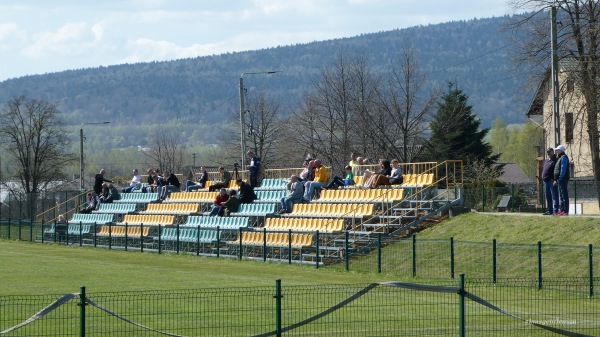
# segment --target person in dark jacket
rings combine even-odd
[[[544,215],[550,215],[558,213],[559,202],[558,187],[553,184],[554,180],[554,170],[557,159],[553,148],[548,148],[547,153],[548,158],[544,160],[542,172],[542,181],[544,182],[544,186],[547,209]]]
[[[104,176],[106,172],[106,170],[105,169],[101,169],[99,173],[95,175],[95,180],[93,189],[97,196],[101,195],[102,193],[102,186],[104,182],[112,183],[112,180],[105,179]]]
[[[165,170],[165,176],[167,177],[165,186],[163,187],[160,198],[163,201],[168,198],[171,192],[179,192],[180,190],[181,184],[175,174],[170,172],[169,170]]]
[[[237,179],[236,182],[239,188],[239,196],[240,202],[241,204],[245,204],[252,203],[255,199],[256,201],[257,197],[251,185],[246,183],[241,179]]]
[[[569,206],[568,185],[570,174],[569,164],[569,159],[565,152],[566,150],[563,145],[559,145],[555,150],[557,159],[554,169],[554,185],[558,186],[560,203],[559,210],[555,215],[568,215],[569,211]]]

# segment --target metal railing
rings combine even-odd
[[[144,335],[194,336],[416,336],[426,335],[447,336],[535,336],[555,333],[572,336],[592,336],[600,334],[600,310],[598,298],[580,292],[580,279],[548,279],[548,288],[538,290],[534,281],[513,279],[499,284],[491,284],[486,280],[468,279],[461,275],[459,279],[451,282],[428,282],[424,283],[386,282],[366,284],[285,286],[277,279],[274,287],[244,287],[207,289],[92,293],[84,287],[72,293],[63,295],[17,296],[0,296],[0,334],[11,336],[94,336],[98,335],[121,336]]]

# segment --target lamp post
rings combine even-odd
[[[241,153],[241,169],[244,170],[246,165],[245,164],[246,153],[245,138],[245,120],[244,113],[245,115],[244,106],[244,91],[243,76],[246,75],[269,74],[273,74],[281,71],[265,71],[263,72],[245,72],[240,75],[239,82],[240,107],[240,124],[241,132],[240,130]]]
[[[84,192],[84,160],[83,143],[84,139],[83,130],[83,126],[86,125],[110,124],[109,120],[104,122],[92,122],[82,123],[80,127],[80,190]]]

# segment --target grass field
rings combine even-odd
[[[457,280],[430,280],[383,273],[344,271],[342,266],[319,268],[313,266],[200,257],[185,255],[127,252],[97,248],[21,242],[0,240],[0,297],[10,295],[61,294],[78,291],[80,286],[85,285],[89,294],[114,293],[92,298],[106,301],[107,305],[132,318],[148,321],[153,327],[198,335],[245,335],[268,331],[273,325],[273,290],[276,279],[281,279],[284,289],[284,326],[300,321],[340,302],[370,282],[398,280],[420,283],[433,283],[457,286]],[[381,288],[356,302],[317,321],[296,330],[292,335],[330,336],[365,335],[456,335],[459,299],[456,295]],[[441,223],[418,234],[419,240],[445,241],[452,236],[458,241],[490,242],[493,237],[504,243],[533,244],[540,240],[547,244],[562,245],[584,245],[598,241],[600,219],[505,216],[500,215],[466,214]],[[600,312],[599,296],[589,298],[579,288],[566,282],[539,292],[532,286],[469,285],[467,290],[527,319],[577,322],[576,326],[560,327],[593,334],[600,334],[600,325],[595,318]],[[474,302],[467,302],[467,325],[470,335],[504,336],[511,335],[547,335],[522,322],[489,310]],[[130,327],[91,311],[98,318],[91,321],[90,327],[112,331],[112,335],[131,335]],[[386,247],[384,253],[388,264],[406,264],[408,259],[394,251],[404,249],[407,242]],[[481,263],[476,259],[483,253],[475,246],[459,267],[468,274]],[[433,252],[425,244],[420,267],[444,269],[440,274],[445,274],[447,266],[434,262]],[[523,257],[518,249],[504,257],[513,269],[524,268],[518,263]],[[77,334],[77,307],[73,308],[70,330],[57,330],[59,335]],[[157,290],[143,299],[129,299],[134,291]],[[19,313],[11,322],[17,322],[29,316]],[[28,312],[41,309],[37,303]],[[198,289],[195,294],[184,289]],[[371,254],[364,261],[374,260]],[[231,289],[224,293],[219,289]]]

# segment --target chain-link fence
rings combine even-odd
[[[591,336],[600,334],[600,304],[598,297],[579,292],[581,279],[548,280],[549,287],[539,290],[535,281],[513,279],[492,285],[488,280],[475,279],[465,280],[462,276],[454,282],[421,283],[389,282],[358,285],[334,285],[282,286],[278,280],[274,287],[242,287],[236,288],[106,293],[87,293],[84,287],[80,292],[58,296],[0,296],[0,334],[11,336],[283,336],[543,336],[550,336],[556,333],[572,336]]]

